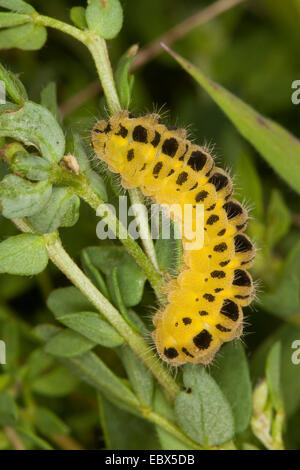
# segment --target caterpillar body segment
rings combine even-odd
[[[157,312],[153,319],[155,328],[153,336],[159,355],[166,361],[174,365],[179,365],[187,362],[209,364],[222,344],[240,336],[243,328],[243,315],[242,308],[250,303],[254,296],[254,288],[251,276],[247,271],[254,259],[255,251],[250,239],[243,233],[246,229],[248,217],[246,209],[232,197],[233,187],[230,176],[223,170],[215,166],[214,160],[204,148],[194,144],[187,140],[185,131],[180,129],[169,129],[160,123],[158,115],[152,114],[136,118],[125,110],[112,116],[108,121],[99,121],[93,129],[92,142],[97,156],[108,164],[109,170],[120,174],[123,187],[128,188],[139,187],[146,196],[151,196],[156,203],[169,205],[178,204],[182,210],[181,214],[185,214],[184,208],[187,203],[192,207],[192,225],[194,230],[197,220],[197,205],[202,204],[204,208],[204,243],[202,248],[190,250],[188,246],[190,242],[183,233],[182,237],[183,251],[183,263],[179,276],[167,282],[165,288],[169,303]],[[176,213],[170,212],[170,216],[176,221]],[[185,215],[182,215],[182,224],[185,224]]]

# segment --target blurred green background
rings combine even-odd
[[[291,344],[294,339],[300,339],[300,300],[299,296],[300,274],[300,198],[271,168],[241,136],[208,95],[165,52],[135,72],[132,111],[137,114],[160,109],[166,122],[188,128],[193,139],[198,143],[206,143],[211,146],[220,166],[230,168],[234,177],[239,197],[252,209],[253,219],[250,223],[249,233],[256,242],[258,254],[253,273],[258,282],[258,298],[253,307],[246,309],[247,323],[244,339],[252,366],[254,384],[261,375],[264,368],[265,351],[275,338],[283,340],[283,383],[289,418],[286,437],[288,447],[300,449],[300,366],[291,364]],[[291,100],[291,83],[300,78],[299,31],[300,0],[253,0],[237,7],[192,31],[172,46],[175,50],[258,111],[272,118],[299,137],[300,105],[294,105]],[[39,102],[41,90],[51,81],[56,81],[59,105],[63,105],[71,97],[97,79],[95,67],[85,47],[72,38],[53,30],[48,30],[48,40],[45,47],[35,53],[15,49],[0,51],[1,62],[20,76],[32,100]],[[133,43],[143,47],[169,29],[212,2],[199,0],[124,0],[124,26],[118,37],[108,43],[113,66],[117,64],[119,58]],[[45,297],[53,288],[68,285],[67,280],[50,265],[46,272],[33,279],[0,275],[0,302],[31,325],[54,320],[45,306]],[[68,405],[67,400],[40,396],[41,403],[45,400],[70,425],[80,441],[88,448],[99,448],[103,443],[97,419],[94,412],[95,404],[88,388],[84,386],[72,395]],[[95,232],[98,218],[82,203],[80,221],[74,228],[61,230],[65,245],[73,257],[78,257],[82,248],[97,243]],[[88,139],[90,131],[96,120],[105,115],[102,98],[98,94],[65,116],[66,127],[77,130]],[[39,12],[69,22],[69,9],[81,2],[70,0],[35,0],[31,2]],[[31,349],[30,341],[19,341],[16,334],[13,340],[20,346],[18,361],[24,360]],[[0,217],[0,231],[2,240],[15,231],[11,223]],[[146,311],[153,299],[149,288],[145,294],[141,311]],[[285,282],[292,271],[297,283]],[[8,329],[0,331],[0,338],[9,337]],[[106,360],[114,365],[114,359],[106,352]]]

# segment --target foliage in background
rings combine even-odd
[[[146,44],[199,9],[199,1],[159,0],[121,3],[117,0],[78,2],[67,0],[37,1],[0,0],[0,38],[1,58],[0,79],[5,82],[9,101],[0,110],[1,167],[0,202],[1,207],[0,280],[0,337],[7,345],[7,364],[0,367],[0,448],[47,449],[51,448],[168,449],[228,448],[265,449],[300,448],[299,433],[300,407],[300,365],[291,361],[300,337],[300,231],[299,196],[300,143],[290,132],[298,133],[299,108],[291,103],[291,83],[298,78],[299,0],[291,0],[289,9],[279,0],[246,3],[188,33],[174,48],[180,55],[169,50],[133,75],[127,75],[137,50],[131,43]],[[215,142],[220,165],[232,167],[240,199],[248,202],[253,214],[249,230],[259,249],[253,272],[261,284],[254,310],[248,308],[245,341],[225,345],[210,368],[183,366],[175,379],[146,347],[151,328],[149,312],[157,303],[162,279],[156,268],[156,260],[161,270],[175,274],[181,259],[177,241],[158,240],[154,246],[140,246],[128,238],[121,242],[99,242],[95,232],[98,216],[105,215],[104,201],[116,204],[120,189],[111,175],[95,163],[88,144],[91,127],[97,118],[116,111],[120,103],[137,113],[165,105],[170,122],[186,126],[192,123],[191,132],[198,142]],[[96,78],[95,64],[102,82],[105,98],[89,94],[89,100],[69,111],[69,99]],[[109,51],[115,73],[114,82],[106,52],[105,40],[110,40]],[[130,193],[131,199],[140,197],[138,193]],[[70,286],[61,272],[75,285]],[[95,63],[86,52],[88,46]],[[212,3],[203,1],[201,7]]]

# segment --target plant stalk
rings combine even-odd
[[[106,318],[115,328],[125,340],[138,357],[143,361],[157,379],[168,392],[170,396],[174,398],[179,391],[178,386],[152,352],[147,344],[142,337],[131,329],[131,328],[119,313],[101,293],[97,289],[94,285],[77,266],[64,249],[57,235],[50,234],[45,236],[47,249],[49,256],[52,261],[69,279],[91,302]]]
[[[131,328],[115,308],[97,289],[86,275],[79,268],[64,249],[59,238],[58,231],[53,233],[44,235],[47,251],[50,259],[66,276],[91,302],[96,308],[116,329],[135,353],[145,364],[173,399],[179,392],[179,387],[161,363],[153,353],[142,337]],[[27,221],[23,219],[14,219],[14,223],[22,232],[33,233],[33,230]]]
[[[121,110],[121,107],[114,81],[113,73],[105,40],[99,36],[92,32],[87,30],[83,31],[78,28],[50,17],[38,14],[35,14],[30,17],[34,23],[54,28],[72,36],[87,46],[94,60],[96,67],[103,89],[110,113],[113,114]],[[148,222],[148,218],[143,211],[137,210],[135,214],[138,226],[140,228],[143,245],[148,256],[156,271],[159,272],[152,238],[149,236],[150,232]],[[132,200],[142,199],[140,191],[137,187],[128,191]],[[150,276],[157,278],[153,286],[153,279],[149,278],[147,272],[146,274],[155,290],[156,294],[160,295],[155,287],[158,283],[158,276]],[[83,195],[82,196],[90,205],[90,197],[89,200]],[[99,201],[97,208],[93,207],[96,210],[103,201]],[[160,280],[160,290],[162,283]],[[126,244],[121,240],[124,245]]]
[[[160,272],[157,260],[156,253],[152,237],[151,232],[147,218],[148,214],[144,204],[144,200],[143,196],[141,192],[138,188],[134,188],[129,190],[130,198],[133,206],[132,206],[135,217],[137,223],[145,221],[144,225],[138,225],[138,229],[141,237],[141,239],[144,249],[156,270]]]
[[[130,235],[124,226],[110,209],[98,195],[93,190],[87,178],[83,175],[76,175],[58,166],[53,172],[52,178],[53,182],[64,184],[72,188],[77,195],[83,199],[94,209],[98,216],[105,217],[105,220],[109,227],[116,235],[129,253],[132,255],[145,274],[155,292],[157,298],[161,298],[162,294],[161,293],[163,285],[163,279],[160,273],[155,268],[155,267],[151,261],[140,247]],[[146,225],[148,228],[148,219]]]

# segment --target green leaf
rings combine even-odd
[[[300,313],[300,286],[299,279],[294,275],[288,275],[287,277],[283,277],[282,281],[278,283],[274,292],[268,293],[262,293],[260,297],[260,301],[264,309],[265,309],[270,313],[283,319],[286,319]]]
[[[118,269],[118,279],[121,295],[126,307],[137,305],[141,300],[146,279],[144,274],[135,261],[122,247],[110,246],[103,246],[101,247],[90,247],[85,250],[95,266],[102,272],[109,277],[112,271],[116,266]]]
[[[73,23],[79,28],[84,30],[85,29],[88,27],[86,20],[85,13],[86,15],[85,8],[78,6],[74,6],[76,7],[72,7],[70,13],[70,17]]]
[[[43,349],[38,348],[33,351],[27,360],[27,368],[26,379],[30,382],[36,378],[44,372],[52,367],[54,363],[54,358],[48,354],[47,355]]]
[[[132,351],[129,347],[126,346],[121,349],[121,358],[131,384],[141,404],[151,407],[152,403],[153,393],[154,386],[153,377],[149,370],[144,364]]]
[[[53,450],[52,446],[45,441],[45,440],[41,438],[31,431],[21,426],[16,426],[16,430],[21,436],[22,437],[23,436],[30,441],[37,447],[42,450]]]
[[[44,238],[35,234],[21,234],[16,236],[11,237],[0,243],[0,273],[5,273],[23,275],[29,276],[37,274],[41,272],[46,268],[48,261],[48,256],[45,244]]]
[[[34,183],[28,181],[16,175],[9,174],[4,178],[0,184],[0,204],[2,207],[2,215],[7,218],[11,219],[15,218],[19,218],[27,216],[32,216],[42,210],[50,199],[52,192],[52,186],[50,182],[45,181]]]
[[[189,365],[185,365],[183,379],[187,391],[179,393],[175,400],[175,411],[178,423],[185,433],[195,441],[206,447],[221,444],[231,439],[234,434],[234,420],[230,406],[225,396],[213,378],[208,375],[202,366]]]
[[[107,276],[107,284],[110,294],[113,303],[120,312],[122,315],[130,325],[134,328],[136,328],[135,322],[132,322],[130,316],[128,316],[128,312],[123,300],[121,291],[120,290],[118,275],[118,268],[116,267],[115,266],[112,270],[111,274]]]
[[[241,100],[210,79],[200,70],[170,49],[165,46],[165,48],[175,59],[211,96],[234,124],[242,135],[246,138],[275,170],[296,192],[300,193],[300,142],[291,134],[275,122],[261,115]]]
[[[88,254],[84,249],[82,252],[81,259],[83,267],[85,272],[91,280],[104,296],[110,300],[110,297],[104,280],[103,277],[100,272],[93,264]]]
[[[99,196],[103,201],[107,201],[107,193],[105,184],[102,177],[92,169],[90,163],[88,155],[88,150],[84,142],[81,137],[78,133],[68,134],[67,141],[67,150],[70,154],[75,156],[78,162],[79,166],[81,172],[85,173],[91,185],[94,190]]]
[[[8,438],[4,431],[0,431],[0,450],[11,450],[11,443]]]
[[[76,287],[71,286],[64,288],[60,288],[53,291],[48,298],[47,303],[48,308],[53,312],[55,316],[60,317],[69,314],[78,312],[87,311],[91,312],[96,311],[95,307],[91,303]]]
[[[0,139],[2,139],[3,140],[2,157],[5,162],[10,166],[12,162],[15,155],[19,153],[24,153],[22,154],[30,155],[29,154],[21,143],[17,142],[6,143],[6,141],[4,137]]]
[[[6,389],[10,386],[12,382],[10,373],[1,373],[0,376],[0,389],[1,391]]]
[[[36,10],[30,5],[24,1],[22,0],[0,0],[0,7],[6,8],[15,11],[22,13],[26,13],[30,14],[35,12]]]
[[[171,406],[169,402],[164,395],[160,388],[157,387],[155,391],[154,398],[154,410],[169,421],[175,424],[175,416],[174,411]],[[156,426],[156,429],[161,446],[162,449],[167,450],[190,450],[190,448],[176,437],[169,433],[164,429],[159,426]]]
[[[271,200],[268,208],[267,215],[266,238],[266,242],[269,249],[271,250],[273,246],[275,246],[288,232],[290,228],[291,222],[291,218],[290,213],[284,201],[282,196],[279,191],[275,189],[272,191]]]
[[[272,403],[276,411],[282,410],[283,406],[282,394],[281,387],[281,342],[276,342],[272,347],[267,357],[266,366],[266,374],[267,382],[271,397]]]
[[[6,426],[13,426],[17,420],[18,412],[17,406],[12,396],[7,393],[8,392],[0,391],[0,425],[1,427]]]
[[[298,281],[300,281],[300,242],[299,240],[291,250],[285,260],[283,268],[283,275],[282,273],[283,278],[290,276],[298,277]]]
[[[47,39],[47,31],[45,27],[40,25],[37,25],[33,23],[28,23],[21,25],[17,26],[6,29],[0,31],[0,49],[4,49],[17,48],[23,50],[37,50],[41,49],[44,45]]]
[[[40,433],[46,436],[59,435],[64,435],[69,434],[70,430],[68,426],[55,414],[49,409],[42,407],[36,407],[34,415],[35,424],[37,428]]]
[[[120,409],[113,405],[104,397],[99,395],[99,403],[100,421],[107,450],[151,450],[159,448],[155,433],[154,427],[150,423],[127,412]]]
[[[101,176],[97,174],[94,170],[88,169],[86,173],[87,177],[90,182],[92,187],[94,190],[99,196],[103,201],[107,201],[107,194],[105,184]]]
[[[92,352],[90,351],[80,356],[68,359],[63,359],[61,360],[71,371],[93,387],[102,392],[103,392],[108,399],[111,397],[119,402],[124,403],[130,406],[137,407],[138,405],[138,401],[130,389],[107,367],[101,359]]]
[[[44,348],[45,352],[52,355],[57,357],[61,357],[65,358],[74,357],[84,353],[92,349],[95,345],[95,343],[78,333],[69,329],[65,329],[54,336],[47,342]]]
[[[298,318],[299,323],[300,301],[300,243],[299,240],[290,251],[284,262],[280,279],[277,284],[276,289],[272,292],[262,293],[260,299],[264,308],[271,313],[282,318],[290,317],[295,315],[294,321]]]
[[[149,336],[149,330],[146,326],[140,315],[130,308],[127,308],[127,319],[129,319],[129,323],[134,326],[134,327],[136,331],[144,336]]]
[[[61,221],[60,226],[65,227],[70,227],[74,226],[77,222],[79,218],[80,200],[80,198],[75,194],[74,194],[70,197],[68,206],[66,211]]]
[[[60,366],[55,369],[44,375],[38,378],[32,382],[32,390],[37,393],[44,396],[51,397],[62,397],[68,395],[74,391],[78,384],[78,379],[72,374],[63,366]]]
[[[16,370],[18,366],[20,357],[20,333],[19,328],[17,322],[9,318],[4,322],[0,336],[1,340],[5,342],[6,348],[5,358],[6,360],[6,365],[4,366],[5,370],[6,370],[13,374]]]
[[[2,320],[6,320],[8,319],[10,314],[10,310],[6,307],[3,305],[1,305],[0,308],[0,322],[4,321]],[[5,276],[1,276],[2,279]]]
[[[6,91],[11,97],[16,104],[22,105],[28,98],[27,93],[24,86],[21,81],[17,78],[15,74],[5,69],[0,62],[0,78],[5,84]]]
[[[0,107],[0,114],[4,113],[5,112],[11,112],[18,111],[19,107],[20,106],[14,103],[12,103],[8,101],[4,104],[1,104]],[[2,144],[5,145],[5,139],[4,137],[0,137]]]
[[[118,34],[121,29],[123,21],[123,12],[119,0],[90,0],[86,10],[86,19],[89,29],[105,39],[110,39],[114,38]]]
[[[56,289],[50,295],[47,302],[48,307],[55,315],[58,320],[93,341],[107,347],[115,347],[123,343],[123,339],[119,335],[114,328],[109,325],[98,313],[94,313],[95,308],[93,306],[79,290],[74,287]]]
[[[11,170],[15,173],[30,180],[37,181],[46,180],[50,178],[51,170],[51,164],[46,160],[40,157],[36,156],[31,156],[24,152],[17,152],[12,159],[11,166]]]
[[[67,152],[75,156],[79,165],[80,171],[86,173],[90,168],[90,164],[89,160],[86,146],[83,140],[79,134],[75,132],[70,132],[67,137],[66,145],[67,147]]]
[[[40,233],[48,233],[52,232],[61,226],[71,226],[75,224],[79,217],[79,208],[80,202],[78,196],[73,194],[72,190],[65,187],[55,187],[53,189],[51,197],[48,202],[44,207],[43,210],[37,213],[32,217],[29,220],[35,230]]]
[[[60,331],[61,331],[61,328],[51,324],[40,324],[33,328],[32,333],[39,341],[47,341],[54,336]]]
[[[23,142],[27,145],[32,145],[36,147],[46,159],[52,162],[59,162],[64,155],[65,145],[65,138],[62,130],[53,116],[48,110],[39,105],[32,102],[28,101],[19,109],[15,111],[6,111],[0,115],[0,136],[10,137]]]
[[[246,197],[247,203],[250,203],[251,209],[251,214],[253,214],[255,218],[262,219],[264,214],[263,199],[262,187],[260,179],[255,166],[250,156],[246,152],[242,152],[239,156],[235,167],[236,179],[242,194],[241,198],[242,200]]]
[[[98,313],[84,311],[79,313],[70,313],[61,316],[57,316],[57,318],[61,323],[84,336],[96,344],[99,344],[105,347],[113,348],[122,345],[124,342],[123,338],[117,333],[115,329],[104,320],[101,317]]]
[[[284,405],[287,416],[291,417],[296,411],[300,409],[300,382],[299,365],[293,362],[293,356],[299,347],[296,349],[293,348],[293,344],[300,339],[300,328],[294,325],[289,325],[287,324],[280,328],[279,328],[262,342],[261,346],[257,349],[252,357],[251,364],[251,373],[253,383],[256,383],[264,377],[265,373],[265,366],[269,352],[274,344],[280,340],[282,350],[281,359],[281,382]],[[274,356],[278,355],[278,350],[275,349]]]
[[[115,74],[115,80],[118,93],[122,109],[129,109],[131,98],[134,78],[133,75],[129,75],[130,68],[133,60],[138,50],[138,46],[134,45],[128,49],[124,55],[120,58]]]
[[[231,342],[226,344],[222,348],[222,353],[218,356],[210,370],[210,372],[227,399],[231,407],[235,423],[235,433],[243,432],[249,425],[252,411],[252,390],[250,376],[247,359],[241,342]]]
[[[49,110],[57,121],[59,122],[61,121],[59,109],[57,103],[57,89],[56,84],[55,82],[51,82],[42,90],[41,95],[41,105],[45,108]]]
[[[18,13],[0,12],[0,28],[14,26],[24,24],[29,22],[30,18],[26,15],[20,14]]]

